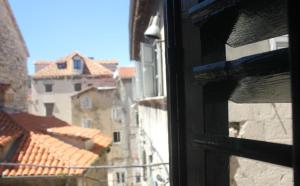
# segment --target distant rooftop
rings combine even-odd
[[[90,58],[83,55],[78,52],[74,52],[72,53],[55,61],[41,60],[37,61],[36,60],[35,65],[41,65],[37,72],[34,73],[33,76],[34,79],[45,78],[52,78],[64,76],[69,76],[78,75],[74,69],[75,67],[73,62],[75,58],[78,58],[83,63],[81,69],[82,67],[82,74],[84,75],[99,76],[103,76],[112,77],[113,73],[111,69],[112,68],[107,67],[107,65],[116,65],[118,64],[117,60],[95,60]]]
[[[133,67],[119,67],[116,73],[116,77],[117,76],[121,79],[129,79],[134,77],[135,75],[135,68]]]

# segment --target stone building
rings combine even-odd
[[[126,140],[126,144],[128,154],[127,155],[126,161],[128,165],[140,165],[142,162],[139,155],[139,152],[141,148],[139,141],[139,128],[137,120],[138,115],[137,114],[135,100],[137,93],[135,89],[136,84],[135,83],[136,72],[134,67],[119,67],[114,75],[116,80],[117,87],[117,91],[118,98],[114,104],[114,119],[120,120],[122,127],[120,130],[120,134],[123,134],[125,138],[122,140]],[[123,181],[128,185],[135,185],[137,186],[142,184],[142,180],[141,178],[142,172],[140,168],[133,168],[129,169],[123,169],[115,170],[114,173],[115,177],[123,173],[128,177]]]
[[[7,0],[0,0],[0,84],[9,86],[5,92],[5,96],[3,92],[0,93],[0,101],[3,108],[4,106],[6,110],[19,110],[26,111],[27,109],[26,100],[27,96],[26,92],[27,86],[26,87],[27,75],[27,59],[29,55],[26,45],[23,38]]]
[[[168,124],[166,102],[167,91],[166,86],[166,81],[165,46],[164,22],[163,21],[163,1],[151,1],[132,0],[130,9],[131,11],[129,22],[130,28],[130,59],[134,62],[136,67],[135,90],[138,94],[136,96],[137,123],[139,127],[138,140],[141,148],[139,150],[139,155],[142,164],[168,163],[169,161]],[[144,168],[141,174],[142,185],[169,185],[169,166],[166,164],[161,166]],[[150,30],[152,33],[148,34]]]
[[[107,156],[107,163],[111,165],[123,165],[140,164],[137,152],[137,145],[136,138],[137,128],[136,124],[135,109],[131,107],[133,103],[134,92],[132,86],[132,81],[135,75],[135,69],[131,67],[121,67],[116,70],[114,76],[116,83],[116,87],[89,87],[72,95],[72,116],[73,124],[79,126],[87,128],[93,128],[100,129],[105,134],[113,136],[113,141],[110,152]],[[120,169],[109,170],[108,175],[109,185],[138,185],[140,182],[140,169],[134,169],[118,168]]]
[[[115,60],[109,61],[107,60],[101,61],[88,57],[82,55],[77,52],[74,52],[56,61],[39,61],[35,63],[36,71],[32,77],[31,84],[31,99],[29,103],[29,109],[31,113],[39,115],[53,115],[65,121],[70,122],[72,121],[72,115],[71,96],[75,93],[92,86],[99,87],[110,87],[115,86],[113,76],[113,72],[118,64]]]

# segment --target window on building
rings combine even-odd
[[[122,183],[125,183],[125,173],[123,171],[121,175],[122,175]]]
[[[92,107],[92,101],[90,97],[89,96],[85,96],[81,98],[80,103],[81,109],[91,109]]]
[[[120,107],[114,107],[112,110],[112,119],[117,122],[120,122],[121,124],[122,120],[122,108]]]
[[[121,138],[120,140],[120,132],[113,132],[113,139],[114,143],[120,142]]]
[[[60,69],[66,69],[67,67],[67,63],[65,62],[61,63],[57,63],[57,68]]]
[[[74,91],[80,91],[81,89],[81,83],[75,83],[74,86]]]
[[[116,173],[117,183],[120,183],[120,173],[118,172]]]
[[[82,65],[82,62],[80,57],[78,56],[77,56],[73,58],[73,68],[77,70],[80,70]]]
[[[43,85],[45,86],[45,92],[52,92],[53,90],[53,84],[47,84]]]
[[[82,118],[81,125],[82,127],[87,128],[92,128],[92,120],[88,118]]]
[[[138,70],[142,72],[142,77],[138,78],[141,79],[143,80],[139,82],[142,83],[143,95],[143,97],[152,97],[157,96],[157,74],[156,65],[155,54],[153,46],[149,44],[145,43],[141,43],[141,53],[140,55],[141,59],[141,63],[140,68],[144,69],[142,70]]]
[[[44,103],[46,114],[45,112],[46,116],[52,116],[53,115],[54,107],[54,103]]]
[[[141,181],[141,176],[139,172],[137,172],[136,175],[136,183],[140,183]]]
[[[147,168],[145,167],[143,167],[143,180],[146,181],[147,181]],[[147,152],[143,151],[142,162],[143,160],[143,165],[146,165],[147,163],[146,153]]]
[[[88,83],[88,87],[90,87],[94,85],[90,83],[89,85]]]
[[[136,122],[136,126],[139,126],[139,114],[136,110],[135,114],[136,118],[135,116]]]
[[[149,162],[152,163],[153,161],[153,155],[149,155]]]

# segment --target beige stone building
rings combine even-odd
[[[7,0],[0,0],[0,84],[4,85],[8,85],[5,95],[0,92],[0,101],[2,106],[6,108],[6,110],[20,110],[24,111],[27,110],[26,100],[27,96],[26,90],[27,88],[26,84],[27,78],[27,59],[29,55],[26,45],[22,36],[19,29],[14,16],[9,5]]]
[[[29,112],[39,115],[53,115],[65,121],[70,122],[72,121],[72,115],[71,96],[75,93],[92,86],[99,87],[109,87],[114,86],[113,71],[118,63],[114,60],[109,61],[107,60],[102,61],[87,57],[77,52],[74,52],[60,59],[53,61],[38,61],[35,63],[36,71],[32,77],[31,84],[31,100],[29,100]]]
[[[131,15],[129,20],[130,24],[130,58],[135,64],[136,68],[135,87],[135,91],[138,92],[135,99],[137,116],[137,124],[139,127],[138,137],[139,147],[139,157],[143,165],[156,164],[164,164],[158,167],[146,167],[141,170],[141,185],[170,185],[169,180],[169,151],[168,128],[168,115],[166,103],[167,97],[166,67],[165,52],[164,16],[163,7],[163,1],[156,0],[152,1],[131,0]],[[148,29],[155,31],[152,38],[148,38],[146,37]]]
[[[139,164],[138,149],[136,140],[137,138],[137,128],[135,121],[136,119],[134,109],[130,109],[133,103],[134,92],[132,86],[132,81],[135,75],[135,69],[132,67],[121,67],[116,70],[114,77],[116,81],[116,87],[89,87],[72,95],[72,123],[75,125],[87,128],[93,128],[100,129],[103,133],[113,137],[113,142],[108,155],[107,156],[107,164],[114,165],[120,166],[124,165]],[[108,175],[108,184],[112,186],[127,185],[139,185],[140,181],[140,169],[135,169],[117,168],[119,169],[109,170]]]

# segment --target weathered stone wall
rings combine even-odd
[[[244,138],[277,143],[292,144],[292,127],[291,108],[291,104],[287,103],[275,103],[245,104],[240,104],[229,102],[229,132],[231,137]],[[264,186],[268,185],[273,186],[289,186],[293,185],[293,174],[292,169],[267,163],[244,158],[234,156],[231,157],[230,172],[231,186],[253,186],[251,185],[260,186]],[[226,47],[226,56],[227,60],[233,60],[245,56],[270,51],[271,49],[270,42],[269,40],[265,40],[259,42],[235,48]]]
[[[107,86],[109,87],[114,86],[114,82],[113,78],[92,78],[85,76],[79,77],[63,77],[59,79],[33,79],[31,82],[32,98],[31,103],[29,106],[29,112],[33,114],[42,116],[46,115],[45,103],[54,103],[54,110],[53,115],[58,118],[67,122],[72,123],[72,109],[71,96],[77,93],[74,89],[74,84],[81,83],[82,90],[87,89],[91,84],[96,87]],[[53,86],[52,92],[45,92],[45,84],[52,84]]]
[[[11,85],[11,95],[12,99],[7,101],[4,106],[8,108],[26,111],[27,110],[26,106],[27,92],[27,69],[26,64],[28,55],[27,50],[22,37],[16,24],[15,20],[7,3],[7,0],[0,0],[0,83],[5,83]]]
[[[230,102],[229,107],[230,135],[233,137],[251,139],[277,143],[292,144],[292,127],[291,108],[291,104],[287,103],[261,104],[238,104]],[[292,169],[285,167],[239,157],[231,157],[231,185],[241,185],[245,186],[249,185],[262,186],[268,185],[277,186],[293,186],[293,174]]]

